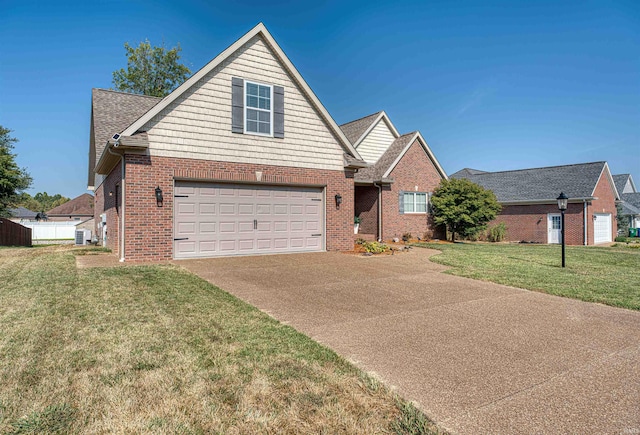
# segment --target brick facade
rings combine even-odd
[[[125,261],[144,261],[165,260],[173,258],[173,192],[174,180],[224,181],[268,185],[290,185],[325,186],[326,198],[325,220],[326,224],[326,247],[329,251],[350,250],[353,246],[353,211],[354,195],[353,172],[223,162],[129,154],[125,156]],[[118,165],[96,192],[96,216],[99,216],[105,191],[113,188],[115,179],[119,179],[120,169]],[[155,189],[158,185],[162,189],[164,201],[161,207],[156,204]],[[107,245],[117,252],[117,246],[112,237],[118,234],[110,231],[108,235]],[[107,209],[107,224],[111,229],[111,220],[118,217]],[[335,201],[335,194],[342,195],[342,205],[338,208]],[[261,181],[257,181],[256,171],[262,172]],[[107,196],[107,206],[114,208]]]
[[[487,226],[491,227],[499,223],[503,223],[507,226],[506,241],[521,241],[548,244],[548,214],[560,214],[556,203],[551,204],[515,205],[503,206],[503,210],[497,218]],[[594,245],[594,232],[593,213],[610,213],[612,224],[612,241],[617,233],[615,195],[608,177],[604,172],[596,186],[594,195],[597,199],[587,203],[587,245]],[[585,245],[584,228],[584,203],[569,203],[565,216],[565,243],[569,245]]]
[[[395,181],[389,186],[385,186],[382,192],[382,236],[383,240],[389,240],[395,237],[401,238],[404,233],[411,233],[414,238],[424,236],[426,232],[432,237],[442,237],[439,231],[434,228],[430,214],[401,214],[399,210],[399,191],[433,192],[439,185],[442,178],[438,171],[418,141],[416,140],[410,147],[389,176]]]

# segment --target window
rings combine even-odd
[[[415,192],[404,192],[403,198],[404,200],[404,213],[427,213],[427,193]]]
[[[272,125],[272,87],[267,85],[262,85],[246,81],[245,84],[245,109],[246,113],[245,120],[246,120],[245,131],[251,133],[267,135],[271,135],[272,131],[271,127]]]

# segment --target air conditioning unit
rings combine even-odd
[[[91,230],[87,229],[77,229],[75,233],[75,245],[86,245],[91,242]]]

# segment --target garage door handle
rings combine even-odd
[[[254,229],[257,229],[257,220],[254,220]]]
[[[321,234],[311,234],[312,237],[317,237],[321,236]]]
[[[175,238],[172,240],[177,241],[187,240],[190,238]]]
[[[186,195],[174,195],[174,197],[179,198],[187,198],[190,196]]]

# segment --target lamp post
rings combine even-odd
[[[562,191],[557,199],[558,207],[561,212],[561,234],[562,256],[562,268],[566,267],[565,266],[565,212],[567,208],[568,198]]]

